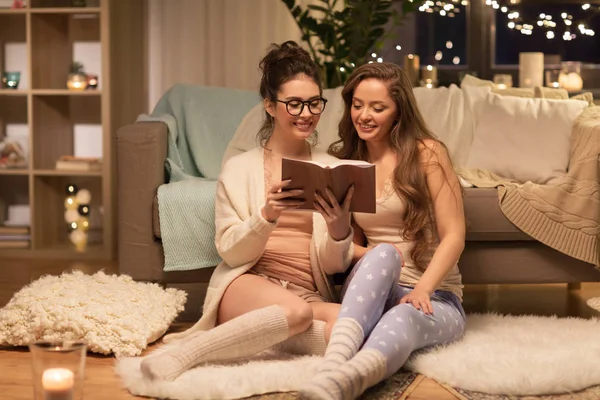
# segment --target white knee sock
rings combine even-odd
[[[197,332],[179,341],[178,346],[159,354],[151,355],[142,361],[141,366],[142,373],[148,378],[170,380],[174,379],[182,373],[200,363],[214,361],[225,361],[252,355],[268,348],[288,338],[289,334],[288,324],[284,309],[278,305],[274,305],[247,313],[214,328],[208,331]]]
[[[360,350],[351,360],[344,363],[336,369],[317,375],[315,379],[305,385],[300,389],[299,394],[301,400],[353,400],[357,398],[367,389],[383,380],[387,370],[385,357],[380,351],[373,349]]]
[[[325,330],[326,322],[318,320],[313,320],[313,322],[307,330],[296,335],[274,346],[274,348],[278,350],[295,354],[324,356],[327,345],[325,338]]]
[[[331,336],[325,354],[323,362],[318,370],[321,372],[332,370],[336,368],[353,357],[362,345],[364,340],[364,335],[363,330],[358,322],[351,318],[342,318],[337,320],[332,330]]]

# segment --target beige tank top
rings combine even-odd
[[[399,249],[403,256],[405,262],[399,281],[401,285],[415,286],[423,274],[416,266],[411,257],[411,252],[414,246],[414,242],[405,240],[400,236],[404,226],[404,221],[402,217],[405,205],[393,188],[392,181],[388,179],[382,194],[376,202],[376,214],[357,213],[353,214],[355,221],[363,231],[367,239],[367,246],[371,248],[384,243],[393,244]],[[452,292],[462,300],[462,280],[458,269],[458,265],[454,265],[444,280],[437,289]],[[424,261],[426,265],[430,262],[437,247],[437,245],[431,247],[424,257]]]
[[[312,233],[312,213],[301,211],[284,211],[279,218],[277,226],[271,233],[262,256],[252,269],[256,273],[266,275],[270,277],[296,284],[311,291],[317,291],[312,273],[310,259],[310,249]]]

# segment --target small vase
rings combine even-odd
[[[68,77],[67,84],[67,89],[75,91],[83,91],[87,88],[88,82],[88,78],[86,74],[75,73],[71,73]]]

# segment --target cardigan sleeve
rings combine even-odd
[[[329,235],[325,221],[319,216],[313,230],[313,235],[317,235],[318,239],[317,244],[317,253],[321,269],[328,275],[344,272],[348,269],[351,263],[354,249],[353,240],[354,233],[352,227],[347,237],[341,240],[335,240]]]
[[[237,169],[226,165],[218,179],[215,203],[215,225],[216,229],[215,244],[221,258],[232,268],[255,262],[259,259],[263,252],[270,234],[277,225],[266,220],[262,217],[260,208],[251,211],[251,200],[249,196],[251,191],[247,190],[250,180],[243,169]]]

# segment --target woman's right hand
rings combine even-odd
[[[298,196],[304,193],[303,189],[289,190],[283,190],[292,180],[286,180],[272,185],[267,195],[265,206],[262,209],[262,215],[264,219],[270,222],[275,222],[280,216],[282,211],[289,209],[295,209],[305,203],[305,201],[294,199],[289,199],[289,197]]]

